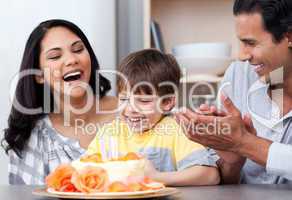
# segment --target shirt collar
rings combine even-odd
[[[254,92],[261,90],[263,90],[263,94],[267,96],[263,96],[263,98],[267,98],[271,101],[269,101],[271,104],[271,118],[269,119],[263,117],[258,115],[250,109],[249,101],[248,99],[250,98],[247,98],[247,108],[252,117],[265,126],[278,132],[282,130],[283,126],[283,123],[287,118],[292,117],[292,111],[289,112],[282,117],[281,114],[281,112],[279,106],[269,97],[267,93],[268,93],[269,84],[266,84],[263,80],[259,79],[252,84],[252,85],[249,90],[248,95],[249,96],[253,95]]]

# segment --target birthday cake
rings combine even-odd
[[[77,160],[76,160],[69,164],[63,164],[58,167],[50,174],[46,178],[47,187],[51,190],[48,191],[71,192],[93,193],[100,192],[132,192],[152,190],[157,190],[164,187],[163,183],[155,182],[144,175],[146,160],[134,153],[129,153],[121,157],[115,159],[103,160],[100,154],[86,155]]]

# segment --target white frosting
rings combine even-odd
[[[78,160],[72,162],[72,166],[76,169],[79,170],[87,166],[94,166],[104,168],[107,172],[109,176],[109,180],[110,182],[117,181],[121,181],[126,180],[127,177],[132,176],[144,177],[145,161],[144,159],[139,159],[139,160],[119,161],[110,161],[101,163],[89,162],[82,162]]]

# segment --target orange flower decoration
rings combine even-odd
[[[163,183],[157,182],[150,180],[149,182],[145,183],[145,182],[141,184],[146,188],[148,188],[145,190],[156,190],[161,189],[165,187]]]
[[[129,187],[125,184],[119,181],[114,181],[116,182],[111,183],[108,187],[107,191],[110,192],[126,192],[130,191]]]
[[[72,176],[71,181],[75,186],[76,188],[82,192],[88,193],[95,192],[102,192],[106,189],[105,188],[107,184],[108,186],[109,178],[107,173],[103,168],[97,167],[88,166],[78,171],[75,171]]]
[[[141,183],[131,183],[129,184],[128,185],[128,186],[131,192],[132,191],[134,192],[139,191],[145,191],[150,189],[145,185]]]
[[[140,157],[135,153],[131,152],[128,153],[124,156],[120,158],[121,161],[136,160],[138,160],[142,158]]]
[[[72,175],[75,171],[75,170],[71,165],[67,164],[62,164],[59,166],[51,173],[46,177],[46,182],[47,186],[56,190],[56,191],[69,192],[76,192],[77,190],[75,186],[71,183],[71,179]]]
[[[103,162],[102,159],[102,157],[100,153],[95,153],[97,154],[86,155],[80,158],[80,161],[83,162],[92,162],[99,163]]]
[[[148,177],[133,176],[129,176],[126,181],[127,184],[130,189],[130,191],[139,191],[154,190],[164,188],[164,186],[163,184],[152,180]]]

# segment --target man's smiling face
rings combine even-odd
[[[265,30],[262,17],[260,13],[256,13],[248,14],[243,13],[238,15],[235,17],[236,29],[237,36],[240,41],[240,49],[239,58],[242,60],[248,60],[253,66],[255,71],[259,76],[263,76],[268,74],[272,71],[280,67],[285,66],[289,63],[291,52],[288,47],[288,37],[284,37],[281,41],[277,42],[274,40],[273,35]]]

